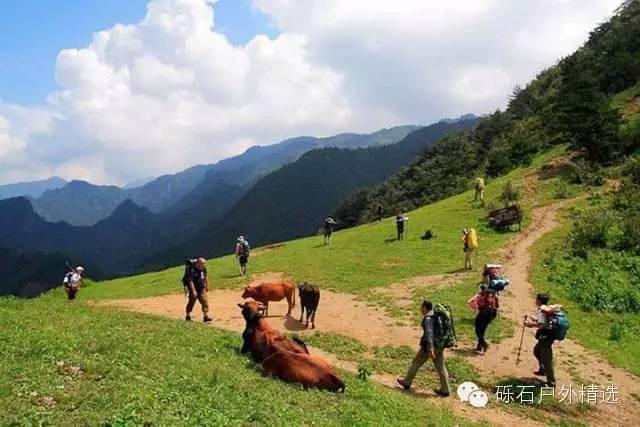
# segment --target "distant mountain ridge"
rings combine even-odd
[[[118,205],[129,199],[155,213],[160,213],[171,208],[172,215],[181,212],[193,212],[202,200],[209,200],[212,212],[222,211],[224,206],[214,204],[217,198],[211,194],[212,184],[222,182],[228,185],[227,190],[233,189],[234,194],[221,194],[219,200],[227,201],[247,190],[259,178],[283,166],[296,160],[303,154],[315,148],[327,147],[356,148],[391,144],[399,141],[420,126],[406,125],[384,129],[368,134],[344,133],[329,137],[295,137],[269,146],[255,146],[246,150],[243,154],[219,161],[215,164],[194,166],[176,174],[161,176],[141,186],[127,189],[111,186],[100,186],[80,181],[73,181],[66,186],[50,189],[35,200],[33,204],[35,211],[46,220],[50,222],[64,221],[71,225],[82,226],[90,226],[109,216]]]
[[[15,183],[11,184],[0,185],[0,200],[10,198],[23,196],[24,197],[36,198],[42,195],[46,191],[62,187],[67,184],[67,181],[58,177],[53,177],[48,179],[36,181]]]

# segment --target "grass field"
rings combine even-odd
[[[142,425],[146,423],[157,425],[421,425],[469,425],[463,421],[432,405],[426,400],[391,391],[346,374],[347,390],[344,395],[309,391],[265,377],[244,357],[238,354],[241,339],[238,335],[199,325],[104,309],[96,310],[84,304],[67,304],[59,290],[35,300],[26,301],[4,298],[0,302],[0,425]]]

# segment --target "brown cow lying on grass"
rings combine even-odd
[[[266,320],[262,316],[260,312],[263,307],[261,303],[252,301],[237,305],[241,308],[241,312],[247,324],[243,333],[243,346],[240,353],[245,354],[251,352],[253,360],[261,364],[264,359],[267,346],[276,343],[286,350],[297,353],[309,354],[306,344],[301,340],[297,338],[291,338],[284,336],[272,328]]]
[[[306,328],[309,328],[309,321],[311,318],[312,329],[315,329],[315,317],[320,298],[320,292],[319,288],[306,282],[298,285],[299,294],[300,298],[301,314],[299,322],[303,322],[303,316],[306,308]]]
[[[242,353],[251,352],[254,360],[262,363],[263,371],[287,382],[302,384],[304,388],[317,388],[337,392],[345,390],[345,385],[336,372],[324,359],[309,355],[306,346],[302,341],[285,337],[273,330],[259,312],[259,304],[254,302],[238,304],[246,321],[246,327],[243,333],[244,344],[242,348]]]
[[[244,299],[251,298],[263,304],[265,316],[268,316],[268,305],[270,301],[280,301],[285,298],[287,299],[288,307],[287,316],[291,315],[291,311],[295,305],[295,286],[293,282],[284,280],[280,282],[266,283],[262,283],[255,286],[247,286],[244,291],[241,297]]]

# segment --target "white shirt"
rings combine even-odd
[[[79,287],[82,280],[82,276],[81,275],[77,273],[73,273],[69,279],[69,276],[66,276],[64,280],[64,284],[68,284],[72,287],[77,288]]]

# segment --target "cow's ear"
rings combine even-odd
[[[243,309],[244,307],[245,309],[246,304],[244,303],[238,303],[237,305],[238,307]]]

